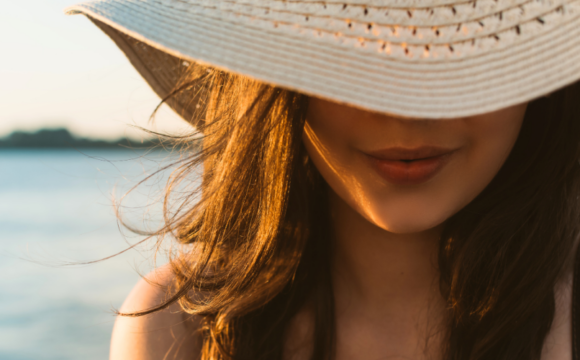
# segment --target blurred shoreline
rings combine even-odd
[[[13,150],[16,149],[114,149],[118,150],[147,149],[157,148],[163,143],[158,139],[152,138],[141,141],[136,141],[125,137],[110,141],[100,139],[82,138],[75,136],[65,128],[57,128],[55,129],[42,129],[33,132],[15,131],[3,138],[0,138],[0,150],[9,149]]]

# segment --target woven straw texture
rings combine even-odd
[[[417,118],[456,118],[492,111],[539,97],[580,79],[580,0],[298,0],[100,0],[73,6],[67,10],[69,14],[84,13],[111,36],[156,91],[163,97],[175,86],[184,69],[184,61],[195,61],[249,76],[275,85],[370,110]],[[186,96],[169,103],[185,117],[192,115]]]

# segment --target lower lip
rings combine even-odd
[[[393,160],[378,159],[374,157],[370,157],[374,167],[378,174],[390,183],[397,185],[416,185],[426,182],[435,176],[447,163],[451,153],[438,156],[408,162]]]

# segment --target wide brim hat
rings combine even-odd
[[[459,118],[494,111],[545,95],[580,79],[580,0],[243,0],[97,0],[67,8],[69,14],[85,14],[112,38],[151,86],[163,98],[175,89],[191,62],[206,64],[235,73],[246,75],[269,84],[365,109],[411,118]],[[184,118],[191,119],[193,114],[192,101],[183,95],[168,102]]]

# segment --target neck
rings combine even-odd
[[[439,238],[441,229],[437,228],[418,233],[408,234],[394,234],[378,227],[369,222],[331,191],[330,200],[333,232],[336,246],[333,266],[334,282],[337,312],[346,311],[354,303],[358,313],[363,312],[376,319],[385,318],[392,322],[393,317],[402,317],[409,316],[415,319],[428,308],[432,308],[434,304],[442,305],[438,285],[437,255]]]

